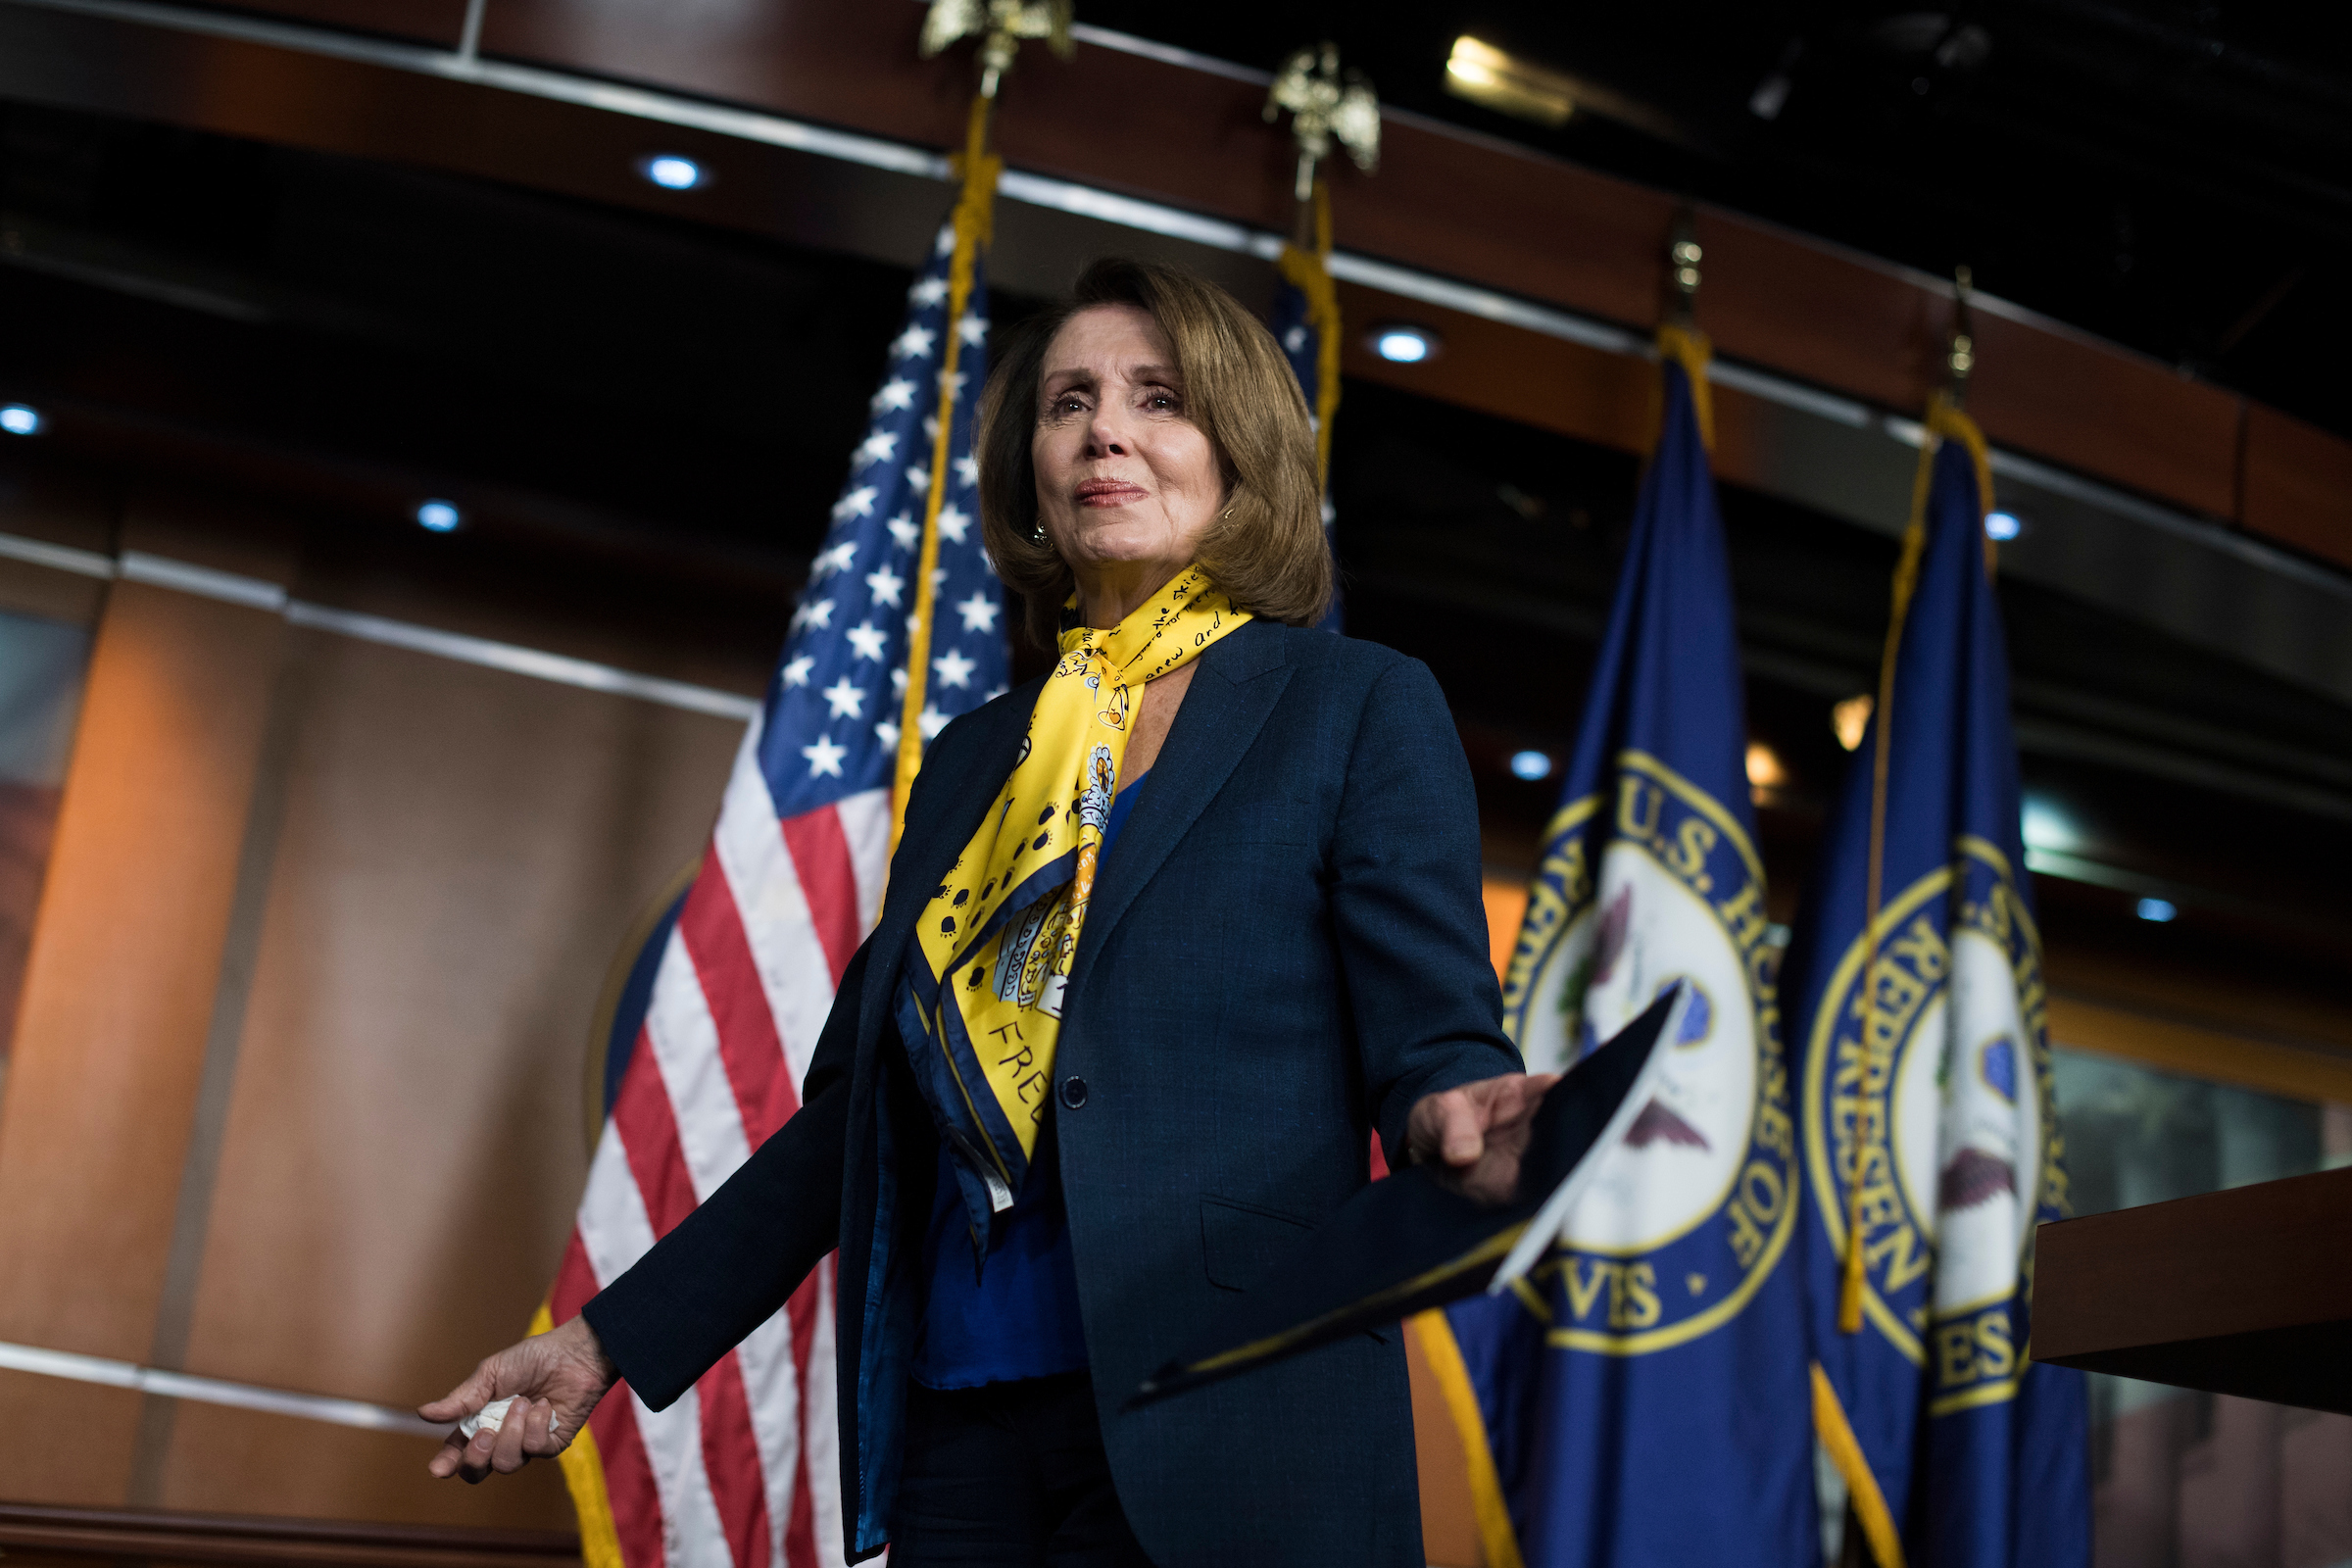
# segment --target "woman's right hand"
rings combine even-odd
[[[444,1397],[419,1407],[419,1415],[429,1422],[464,1421],[497,1398],[515,1396],[498,1431],[480,1430],[469,1442],[455,1429],[427,1466],[435,1479],[461,1476],[471,1485],[493,1471],[511,1475],[534,1457],[558,1455],[583,1428],[594,1406],[619,1376],[586,1320],[576,1317],[547,1333],[531,1337],[481,1361],[473,1373]]]

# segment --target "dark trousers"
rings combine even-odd
[[[1129,1528],[1110,1478],[1088,1373],[1078,1372],[966,1390],[935,1391],[916,1384],[909,1389],[902,1478],[893,1518],[890,1562],[899,1568],[1151,1568]]]

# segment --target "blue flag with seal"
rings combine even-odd
[[[1323,488],[1323,520],[1328,541],[1336,515],[1328,492],[1333,422],[1340,397],[1341,320],[1335,285],[1327,267],[1332,244],[1328,192],[1319,178],[1313,187],[1315,247],[1311,252],[1286,242],[1277,259],[1279,276],[1270,311],[1270,327],[1298,378],[1316,437],[1319,480]],[[1338,632],[1343,629],[1342,601],[1337,591],[1317,628]]]
[[[1840,792],[1783,977],[1793,998],[1809,1205],[1800,1235],[1817,1436],[1848,1485],[1852,1513],[1881,1568],[2076,1568],[2090,1561],[2086,1401],[2081,1374],[2029,1361],[2034,1224],[2063,1216],[2065,1182],[2046,1034],[2040,943],[2023,863],[2019,774],[2009,716],[2006,656],[1983,521],[1992,491],[1982,434],[1941,395],[1930,414],[1911,524],[1895,575],[1892,619],[1873,718]]]
[[[1571,1213],[1549,1255],[1509,1292],[1415,1319],[1414,1331],[1463,1432],[1486,1560],[1493,1567],[1722,1563],[1811,1568],[1820,1554],[1798,1278],[1784,1260],[1796,1221],[1798,1184],[1790,1078],[1780,1042],[1764,892],[1747,785],[1741,677],[1727,555],[1708,464],[1707,343],[1693,329],[1661,330],[1662,420],[1569,771],[1504,985],[1505,1022],[1534,1072],[1564,1069],[1679,980],[1693,992],[1658,1089]]]

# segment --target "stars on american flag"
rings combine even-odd
[[[962,630],[985,635],[994,632],[1001,606],[999,601],[984,592],[975,592],[969,599],[959,602],[956,607],[962,619]]]
[[[822,692],[830,707],[830,717],[855,719],[862,716],[862,706],[867,693],[865,688],[855,684],[846,675]]]
[[[932,661],[932,666],[942,684],[954,688],[968,688],[977,662],[963,655],[958,649],[951,648],[947,653]]]
[[[759,757],[777,809],[787,816],[891,783],[904,713],[922,533],[934,473],[948,476],[938,519],[937,600],[917,731],[926,742],[957,716],[1004,690],[1009,675],[1001,587],[979,542],[972,406],[985,379],[989,324],[985,279],[977,272],[964,314],[951,320],[947,309],[953,233],[944,227],[933,255],[907,293],[907,314],[890,347],[889,367],[868,400],[869,422],[849,456],[849,476],[831,510],[831,528],[817,550],[762,722]],[[939,393],[945,387],[956,400],[944,465],[938,460]],[[951,341],[960,356],[955,375],[942,377]]]
[[[836,744],[827,735],[820,735],[814,743],[801,748],[802,756],[808,760],[809,777],[828,776],[843,777],[842,761],[848,755],[847,749]]]

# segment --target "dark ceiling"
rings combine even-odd
[[[1081,0],[1081,20],[1270,71],[1297,45],[1329,36],[1392,105],[1533,146],[1591,167],[1732,208],[1936,274],[1969,264],[1981,288],[2350,436],[2352,401],[2339,361],[2352,335],[2345,291],[2352,233],[2352,15],[2340,7],[1999,0],[1945,10],[1778,0],[1749,4],[1609,5],[1441,0],[1409,5],[1262,0],[1246,7]],[[1454,38],[1467,32],[1590,86],[1584,108],[1554,131],[1473,105],[1444,91],[1444,64]]]

